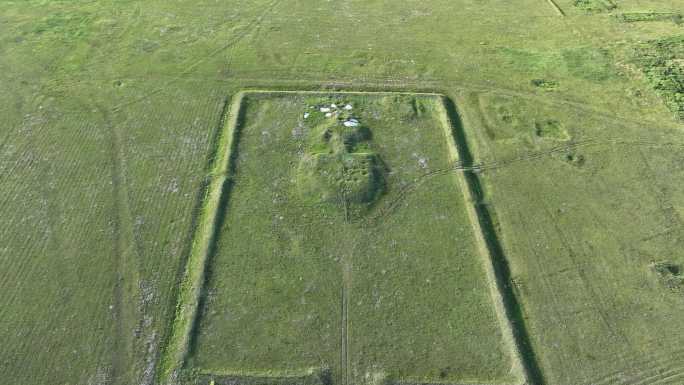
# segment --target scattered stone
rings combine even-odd
[[[346,104],[344,107],[345,110],[349,110],[348,111],[353,109],[353,106],[350,104]]]
[[[359,121],[356,119],[352,118],[347,120],[343,123],[345,127],[356,127],[360,125]]]
[[[327,107],[321,107],[320,109],[320,113],[321,112],[327,113],[331,111],[331,108]]]
[[[336,109],[337,107],[338,106],[334,103],[333,102],[330,106],[331,108]]]
[[[332,117],[333,114],[331,112],[327,112],[325,115],[326,118],[328,118]]]
[[[310,113],[306,112],[305,114],[304,112],[303,118],[306,119],[310,116]]]

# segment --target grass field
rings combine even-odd
[[[601,384],[625,384],[680,383],[684,374],[680,365],[682,332],[674,320],[681,318],[684,311],[677,271],[658,272],[653,266],[659,262],[681,267],[681,231],[682,189],[668,184],[667,180],[680,180],[683,143],[675,131],[621,124],[619,135],[602,129],[602,119],[577,119],[569,108],[567,113],[541,116],[552,118],[565,128],[569,140],[539,137],[529,124],[526,132],[517,130],[517,139],[488,141],[485,135],[474,135],[478,144],[486,202],[496,214],[505,250],[511,265],[513,283],[527,315],[530,334],[548,383]],[[474,98],[470,101],[485,106],[483,111],[512,103],[496,97]],[[474,112],[465,122],[474,131],[487,132],[480,112]],[[523,105],[514,104],[518,111],[531,111]],[[526,154],[516,154],[521,146],[527,147]],[[501,153],[510,153],[505,160],[497,159]]]
[[[189,366],[217,376],[284,377],[315,371],[327,371],[336,383],[380,383],[387,380],[516,383],[520,374],[513,371],[514,362],[496,317],[486,277],[455,175],[441,172],[450,167],[447,135],[439,117],[441,101],[437,96],[329,94],[250,94],[245,100],[243,125],[236,127],[235,172],[222,217],[215,254],[207,267],[209,277]],[[360,178],[359,187],[350,179],[342,184],[350,189],[349,195],[330,197],[306,159],[311,151],[325,158],[319,172],[342,176],[329,167],[337,156],[354,159],[363,153],[377,157],[366,180],[355,172],[347,178]],[[342,128],[345,116],[359,119],[362,129]],[[338,128],[348,144],[339,154],[334,148]],[[338,104],[339,115],[327,117],[319,109]],[[330,147],[319,142],[331,129]],[[379,190],[360,198],[359,192],[373,190],[367,183]]]
[[[0,384],[164,384],[168,368],[185,361],[183,374],[194,380],[247,383],[421,383],[497,382],[547,384],[679,384],[683,383],[681,318],[684,311],[682,235],[683,187],[682,2],[675,0],[519,0],[514,2],[462,0],[313,2],[308,0],[200,1],[2,0],[0,8],[0,304]],[[354,96],[373,135],[354,148],[291,138],[308,102],[341,91],[380,91],[441,94],[454,101],[452,115],[463,163],[418,185],[372,227],[361,225],[401,193],[397,186],[420,175],[422,158],[431,170],[450,166],[438,98],[426,100],[422,116],[408,120],[405,100],[380,107],[389,96]],[[224,130],[241,91],[251,89],[323,91],[319,96],[249,97],[240,127],[234,180],[222,206],[211,208],[211,198],[226,192],[215,167],[227,156]],[[340,173],[344,168],[328,161],[346,152],[357,171],[385,175],[380,186],[352,175],[338,196],[329,181],[314,178],[317,167]],[[222,222],[205,267],[192,271],[198,237],[217,220]],[[300,169],[298,149],[309,155],[301,181],[287,178]],[[291,207],[272,197],[277,193],[307,204]],[[424,136],[407,142],[415,126],[425,127]],[[393,174],[379,166],[379,160],[402,168]],[[340,197],[355,203],[341,211]],[[320,194],[326,195],[325,204],[313,205]],[[295,220],[307,213],[312,222]],[[181,305],[201,300],[199,307]]]

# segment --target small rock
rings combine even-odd
[[[345,127],[355,127],[360,125],[358,124],[360,124],[358,120],[352,118],[347,120],[343,123]]]

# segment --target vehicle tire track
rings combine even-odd
[[[347,263],[343,267],[343,283],[341,293],[341,341],[340,364],[340,384],[346,385],[350,385],[349,377],[350,371],[349,348],[349,318],[348,314],[349,308],[349,289],[351,278]]]
[[[681,364],[683,356],[684,349],[678,349],[673,351],[656,353],[656,357],[652,357],[648,359],[643,359],[643,356],[638,356],[636,360],[632,361],[629,366],[587,383],[585,385],[643,385],[650,384],[655,380],[662,380],[661,376],[665,375],[669,377],[677,375],[684,374],[684,367],[680,366],[672,366],[672,364]],[[653,376],[652,372],[662,372],[654,375]],[[647,367],[644,369],[637,369],[640,367]],[[636,355],[631,355],[633,359]]]
[[[367,91],[390,88],[399,91],[407,91],[445,93],[445,87],[458,87],[464,90],[483,93],[489,92],[504,96],[521,98],[550,106],[555,106],[562,104],[593,115],[613,124],[617,123],[639,127],[646,125],[663,125],[664,122],[626,118],[611,111],[597,108],[589,104],[563,97],[546,94],[545,95],[499,86],[494,87],[490,84],[475,82],[457,78],[441,78],[399,79],[377,76],[360,79],[335,77],[330,77],[330,73],[320,72],[313,72],[308,69],[290,68],[282,71],[282,77],[266,77],[270,75],[277,75],[279,70],[255,71],[243,71],[232,77],[218,76],[199,76],[189,77],[181,72],[175,75],[149,74],[144,78],[132,76],[116,77],[91,77],[87,79],[74,79],[70,81],[65,81],[65,85],[69,83],[106,82],[117,80],[140,80],[171,79],[167,85],[176,80],[221,82],[226,83],[237,83],[241,86],[248,85],[252,87],[271,87],[276,85],[306,89],[329,87]],[[118,104],[112,108],[117,109],[146,100],[150,96],[164,90],[163,86],[128,102]],[[310,80],[303,81],[299,79],[290,77],[293,73],[298,74],[304,71],[309,75]],[[63,109],[62,112],[68,112],[79,113],[79,111]],[[261,74],[265,76],[254,77]]]
[[[494,161],[485,161],[468,166],[464,166],[461,162],[455,162],[453,166],[449,168],[439,169],[422,174],[409,184],[401,188],[396,198],[378,209],[376,214],[370,217],[366,221],[370,227],[393,213],[401,202],[411,193],[415,191],[429,178],[447,174],[453,172],[479,172],[495,170],[521,163],[542,159],[546,157],[564,153],[571,150],[587,147],[613,145],[661,147],[679,147],[684,148],[684,144],[672,143],[662,143],[643,141],[602,140],[589,138],[584,140],[569,143],[565,145],[557,146],[545,151],[533,152],[516,157]]]
[[[552,6],[557,14],[562,17],[564,17],[566,16],[564,11],[562,9],[556,2],[555,0],[547,0],[548,4]]]
[[[136,325],[138,320],[142,319],[138,311],[137,301],[140,297],[139,288],[140,277],[139,264],[139,257],[135,247],[132,247],[134,242],[134,235],[133,224],[129,201],[121,143],[122,139],[121,133],[111,121],[108,110],[96,104],[95,107],[102,116],[104,126],[110,135],[111,179],[115,217],[113,222],[114,230],[114,251],[117,256],[117,282],[115,287],[114,310],[116,334],[113,351],[112,376],[114,383],[124,383],[123,376],[131,370],[135,363],[131,361],[135,351],[135,343],[127,331],[129,326]]]
[[[611,322],[609,317],[604,310],[603,299],[598,290],[591,284],[591,280],[577,260],[577,255],[566,235],[559,225],[556,220],[551,220],[552,226],[568,256],[574,270],[582,282],[583,287],[585,288],[592,300],[588,306],[591,307],[592,312],[596,314],[605,328],[606,332],[616,338],[622,340],[623,345],[630,346],[629,340],[624,333]],[[554,218],[547,204],[540,201],[540,205],[548,218]]]
[[[639,354],[634,352],[623,352],[612,358],[619,361],[628,363],[629,365],[596,378],[582,385],[605,385],[614,384],[619,381],[618,377],[622,376],[627,371],[642,366],[660,366],[665,365],[669,362],[681,362],[681,359],[684,355],[684,348],[675,349],[668,352],[657,349],[662,343],[659,339],[654,339],[640,346],[641,350],[649,350],[653,352],[646,359],[643,354]]]
[[[341,298],[342,302],[341,306],[342,310],[341,325],[341,352],[340,369],[341,375],[340,384],[345,385],[351,385],[350,376],[351,371],[350,354],[350,342],[349,333],[350,335],[349,309],[352,281],[352,260],[356,252],[357,239],[353,239],[350,247],[344,247],[350,252],[342,255],[342,294]],[[345,198],[344,207],[344,221],[346,226],[350,226],[351,220],[349,203]]]
[[[161,86],[137,98],[116,105],[111,109],[117,111],[124,107],[145,101],[151,97],[164,91],[172,84],[176,81],[181,80],[190,73],[207,60],[234,46],[248,36],[251,31],[262,23],[264,18],[274,10],[279,4],[281,0],[275,0],[270,3],[260,15],[253,19],[241,30],[237,34],[226,43],[198,60],[190,64],[178,74],[172,77]]]
[[[676,380],[679,382],[670,382],[673,380],[682,377],[684,377],[684,369],[680,368],[678,368],[678,373],[670,375],[666,377],[664,377],[650,384],[651,385],[676,385],[677,383],[681,384],[684,380],[684,379]]]

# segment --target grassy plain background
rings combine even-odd
[[[224,99],[245,86],[285,88],[339,86],[370,88],[435,89],[454,96],[463,112],[470,114],[475,139],[479,107],[466,102],[472,93],[491,93],[511,99],[522,120],[540,107],[559,112],[570,133],[628,140],[681,141],[681,127],[637,70],[629,65],[626,52],[640,41],[681,34],[681,27],[669,22],[621,23],[607,13],[591,14],[574,10],[570,1],[558,1],[568,17],[559,17],[547,1],[404,1],[401,6],[383,1],[171,1],[2,1],[0,15],[0,259],[0,341],[0,383],[119,384],[150,383],[173,309],[174,291],[188,249],[213,136],[218,127]],[[585,168],[576,169],[560,160],[541,166],[513,165],[491,178],[492,196],[499,199],[502,238],[515,272],[530,282],[521,295],[534,334],[552,328],[545,336],[568,330],[609,342],[608,326],[618,337],[611,346],[627,354],[611,367],[601,344],[535,339],[545,374],[559,384],[575,384],[574,375],[589,379],[653,367],[653,363],[630,357],[640,349],[642,356],[666,352],[683,338],[675,331],[665,339],[660,332],[669,328],[671,317],[684,311],[681,298],[653,287],[636,293],[625,289],[639,281],[652,286],[643,263],[654,257],[681,261],[677,222],[665,240],[625,262],[640,239],[668,229],[664,215],[681,215],[682,200],[679,152],[668,147],[631,149],[617,146],[603,154],[587,154]],[[590,271],[605,269],[600,292],[614,299],[589,302],[593,310],[615,315],[600,327],[577,316],[542,316],[552,306],[538,288],[548,266],[568,261],[568,250],[585,255]],[[486,148],[491,139],[476,139],[482,160],[528,151],[519,141]],[[618,9],[684,11],[679,1],[616,1]],[[558,284],[545,293],[592,295],[572,277],[568,285]],[[552,210],[579,198],[575,215],[563,217]],[[547,79],[559,83],[553,91],[533,86],[532,79]],[[588,225],[601,240],[576,239]],[[554,226],[573,229],[563,245]],[[551,214],[533,203],[546,198]],[[601,161],[603,170],[591,172],[594,161]],[[521,231],[523,219],[533,229]],[[533,253],[542,254],[546,260],[530,258]],[[597,190],[580,189],[581,185],[596,186]],[[643,317],[643,306],[654,309]],[[587,275],[592,282],[603,278]]]

